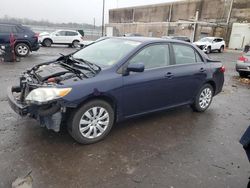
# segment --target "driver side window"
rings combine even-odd
[[[131,59],[129,63],[132,64],[139,63],[143,63],[145,67],[145,69],[150,69],[155,68],[164,67],[170,64],[169,55],[169,48],[167,44],[163,44],[165,45],[152,45],[147,47],[142,50]]]

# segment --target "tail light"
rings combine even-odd
[[[40,33],[35,33],[34,38],[37,38],[38,40],[39,34]]]
[[[242,56],[240,57],[239,57],[238,61],[245,62],[249,61],[247,60],[249,59],[243,56]]]
[[[219,71],[223,73],[225,72],[225,67],[223,66],[221,67],[220,67]]]

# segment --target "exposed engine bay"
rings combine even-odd
[[[64,81],[69,80],[75,82],[93,77],[102,69],[96,65],[86,61],[79,59],[75,59],[71,56],[63,56],[55,61],[44,63],[37,65],[23,73],[20,78],[20,86],[12,88],[10,92],[14,94],[15,99],[19,104],[23,106],[22,112],[23,113],[19,115],[28,115],[35,119],[40,121],[41,126],[45,126],[49,129],[52,129],[57,132],[59,131],[62,120],[62,113],[66,113],[66,109],[61,105],[59,100],[51,100],[47,102],[43,102],[39,104],[34,103],[30,106],[27,102],[27,96],[34,91],[40,88],[59,88],[64,85]],[[27,108],[27,110],[24,109]]]

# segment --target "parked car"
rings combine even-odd
[[[138,37],[122,37],[120,38],[111,38],[100,41],[69,55],[60,57],[56,60],[37,65],[25,72],[20,79],[20,85],[14,86],[8,88],[8,97],[9,103],[13,110],[22,116],[29,114],[29,116],[39,120],[41,124],[49,129],[56,131],[60,130],[61,123],[67,121],[68,130],[72,137],[80,143],[87,144],[93,143],[102,139],[108,134],[115,123],[130,118],[150,113],[183,105],[191,105],[194,110],[200,112],[204,112],[210,105],[214,96],[221,92],[224,81],[224,67],[220,62],[211,60],[195,46],[181,41],[152,38]]]
[[[189,37],[185,36],[162,36],[163,39],[172,39],[179,40],[187,42],[191,42]]]
[[[113,37],[109,37],[105,36],[103,37],[101,37],[94,41],[89,41],[86,43],[80,43],[80,48],[83,48],[98,42],[104,40],[111,38]]]
[[[42,33],[44,34],[39,36],[39,41],[42,45],[46,47],[49,47],[53,44],[62,45],[69,45],[73,47],[78,47],[79,43],[83,42],[83,37],[78,31],[70,30],[58,30],[49,34]]]
[[[195,45],[206,53],[208,54],[214,51],[217,51],[221,53],[224,52],[225,46],[225,40],[224,42],[223,38],[217,37],[207,37],[203,38],[196,42],[194,42]]]
[[[28,56],[31,51],[37,51],[40,47],[39,43],[38,42],[38,35],[35,33],[29,28],[20,24],[6,23],[0,23],[0,44],[3,45],[9,45],[10,43],[10,35],[12,34],[14,35],[15,41],[14,48],[16,55],[21,56],[23,57]]]
[[[248,53],[243,53],[242,56],[241,55],[237,61],[236,66],[236,71],[239,73],[240,77],[248,77],[250,74],[250,51],[246,52]]]

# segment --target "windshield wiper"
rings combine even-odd
[[[80,62],[85,64],[86,65],[87,65],[86,69],[87,67],[92,73],[96,74],[101,71],[101,67],[95,64],[83,59],[79,58],[75,58],[71,56],[70,56],[73,61],[75,61],[79,62],[80,60]],[[95,70],[97,69],[93,67],[97,67],[98,70]]]

